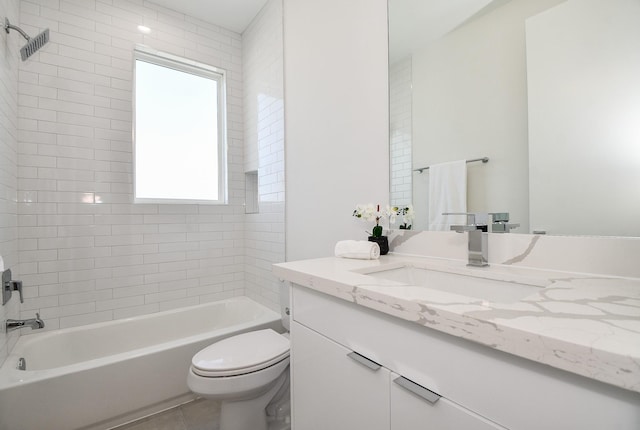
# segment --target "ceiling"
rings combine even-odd
[[[151,0],[151,2],[159,5],[203,20],[233,31],[239,33],[243,32],[267,2],[267,0]]]
[[[413,52],[423,47],[453,30],[465,22],[476,18],[491,9],[507,2],[509,0],[389,0],[390,62],[394,62],[408,56]]]
[[[485,9],[496,4],[507,2],[509,0],[389,0],[390,35],[390,56],[392,62],[408,55],[415,50],[451,31],[465,21],[481,13]],[[269,0],[149,0],[159,5],[203,20],[220,26],[238,33],[242,33]]]

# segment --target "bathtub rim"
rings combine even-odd
[[[230,298],[184,307],[137,316],[54,330],[46,332],[21,335],[10,353],[0,368],[0,391],[14,387],[34,383],[68,374],[87,370],[104,365],[158,352],[188,344],[199,342],[212,337],[211,334],[215,331],[217,338],[233,332],[246,331],[255,325],[271,323],[281,320],[281,315],[262,304],[246,296],[237,296]],[[188,311],[194,309],[204,308],[235,301],[242,301],[251,303],[251,305],[260,307],[264,314],[255,319],[245,321],[225,327],[135,349],[53,368],[34,370],[26,370],[18,370],[16,366],[21,356],[22,347],[38,340],[43,337],[55,337],[78,331],[112,325],[118,325],[140,320],[145,320]]]

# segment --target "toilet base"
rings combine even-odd
[[[266,408],[266,412],[269,430],[291,430],[291,412],[290,389],[290,383],[289,372],[286,372],[286,379],[277,393],[275,393],[274,397]]]
[[[280,375],[271,388],[259,397],[251,399],[234,401],[222,400],[221,404],[220,425],[220,430],[268,430],[268,420],[266,408],[274,398],[275,394],[280,394],[280,389],[289,389],[283,385],[288,384],[288,370]]]

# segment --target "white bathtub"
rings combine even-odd
[[[240,297],[222,301],[127,319],[23,336],[19,340],[0,370],[0,430],[40,430],[105,429],[193,399],[186,384],[186,377],[192,356],[199,350],[220,339],[239,333],[261,328],[272,328],[278,331],[282,330],[279,314],[245,297]],[[21,357],[25,357],[27,370],[17,370],[17,364]]]

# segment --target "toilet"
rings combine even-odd
[[[203,349],[194,355],[187,378],[187,384],[192,392],[202,397],[221,400],[220,430],[284,430],[289,428],[289,352],[290,346],[288,334],[281,334],[271,329],[264,329],[241,334],[221,340]],[[288,304],[288,289],[283,286],[287,293],[284,301],[282,297],[286,294],[281,294],[283,326],[289,329]]]

